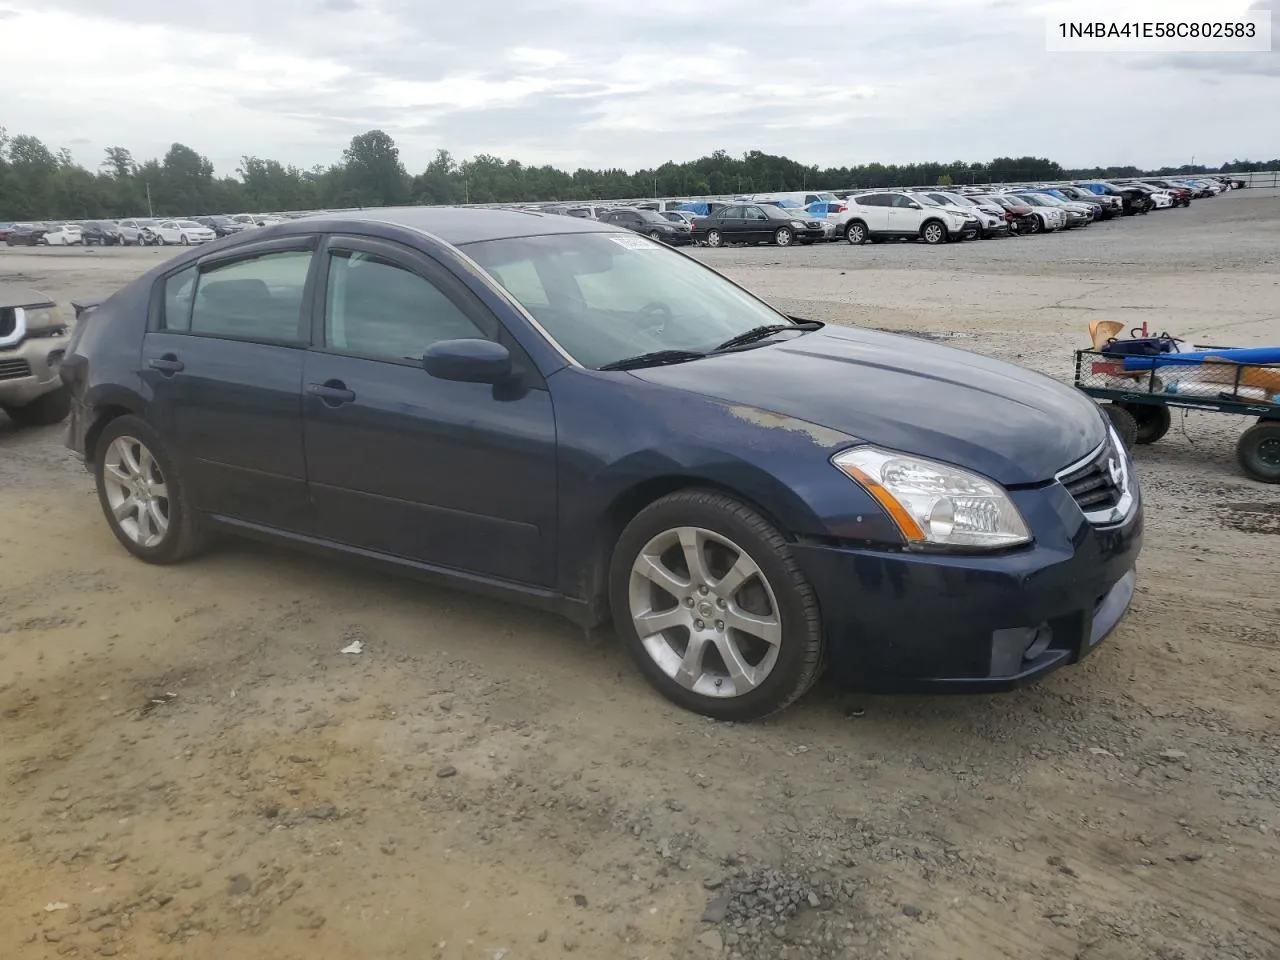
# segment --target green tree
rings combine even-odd
[[[405,202],[408,196],[408,177],[399,156],[399,151],[392,138],[382,130],[375,129],[354,137],[343,154],[345,187],[351,204],[359,206],[393,205]]]

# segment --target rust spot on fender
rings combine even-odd
[[[839,431],[797,418],[747,405],[732,405],[727,407],[728,412],[736,418],[767,429],[779,429],[806,435],[816,444],[825,448],[834,448],[849,443],[853,438]]]

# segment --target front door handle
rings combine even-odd
[[[327,405],[333,407],[354,402],[356,394],[346,387],[345,383],[336,379],[331,379],[323,383],[313,383],[308,385],[307,392],[320,399]]]
[[[160,371],[163,375],[171,376],[175,373],[183,370],[185,365],[175,354],[168,353],[158,357],[149,359],[148,364],[151,368]]]

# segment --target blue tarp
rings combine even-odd
[[[700,216],[705,216],[709,214],[710,208],[708,202],[686,202],[680,204],[677,208],[677,210],[693,213]]]
[[[828,217],[830,212],[830,203],[822,201],[816,201],[805,208],[810,215],[817,218],[824,219]]]

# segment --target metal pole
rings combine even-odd
[[[149,181],[145,181],[146,191],[146,195],[148,206],[148,215],[150,218],[154,218],[154,214],[150,191]]]

